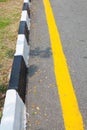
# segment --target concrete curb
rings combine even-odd
[[[1,125],[0,130],[25,130],[26,126],[25,122],[26,118],[25,117],[25,113],[26,109],[24,104],[23,102],[16,91],[17,90],[8,90],[6,94],[5,102],[4,106],[3,115],[1,122]]]
[[[6,96],[4,106],[2,120],[1,118],[0,130],[25,130],[26,128],[26,108],[24,103],[25,103],[26,85],[26,78],[28,65],[29,57],[29,53],[30,49],[29,40],[30,22],[30,1],[28,0],[24,0],[22,11],[20,23],[19,28],[17,42],[16,47],[16,51],[14,55],[14,58],[12,68],[11,74],[9,82],[8,89],[6,93]]]

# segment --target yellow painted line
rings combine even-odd
[[[54,65],[56,80],[58,88],[58,91],[60,99],[61,105],[63,116],[65,128],[67,130],[84,130],[84,126],[82,118],[78,105],[77,101],[73,87],[69,72],[68,67],[66,61],[65,55],[64,55],[59,34],[55,21],[52,10],[49,0],[43,0],[47,21],[50,37],[52,49],[54,62]]]

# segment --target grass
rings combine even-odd
[[[8,0],[0,0],[0,2],[6,2],[10,0]]]
[[[0,121],[2,117],[2,112],[0,110]]]
[[[10,20],[7,18],[8,19],[4,18],[0,18],[0,29],[2,29],[9,25],[10,24]]]
[[[6,86],[0,85],[0,91],[1,93],[5,93],[6,91]]]
[[[0,84],[0,121],[2,117],[2,110],[3,110],[2,106],[4,105],[4,101],[6,90],[6,86],[4,86]]]
[[[21,15],[22,7],[23,0],[15,0],[17,1],[11,0],[0,0],[0,120],[2,116],[2,111],[4,102],[5,94],[8,84],[9,80],[8,76],[11,70],[13,59],[14,54],[15,50],[17,37],[18,33],[19,23]]]
[[[11,58],[13,58],[15,50],[11,49],[8,49],[6,53],[6,57]]]

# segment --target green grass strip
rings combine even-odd
[[[0,29],[2,29],[6,27],[10,24],[10,20],[7,18],[0,18]]]

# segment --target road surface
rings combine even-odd
[[[30,41],[31,49],[30,53],[29,66],[27,82],[27,88],[26,103],[28,116],[27,117],[28,121],[27,126],[27,130],[87,130],[87,85],[86,87],[87,81],[87,44],[86,46],[87,40],[87,0],[80,1],[74,0],[67,0],[63,1],[57,0],[32,0],[31,5],[31,20]]]

